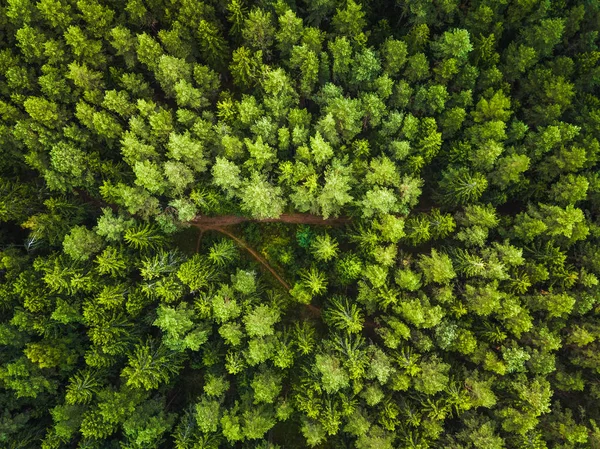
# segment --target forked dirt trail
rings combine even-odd
[[[347,217],[334,218],[324,219],[321,217],[309,214],[297,213],[291,214],[284,214],[275,219],[255,219],[233,215],[222,216],[218,217],[207,217],[199,216],[188,223],[200,229],[197,247],[197,252],[199,249],[200,239],[203,233],[210,230],[224,234],[233,240],[268,270],[287,291],[291,289],[290,285],[271,267],[265,258],[224,227],[235,225],[246,222],[280,222],[292,224],[303,224],[333,226],[337,226],[350,223],[351,219]],[[321,309],[308,303],[307,308],[317,315],[321,313]]]
[[[290,214],[283,214],[278,218],[256,219],[234,215],[227,215],[216,217],[198,216],[188,223],[200,229],[200,233],[199,239],[204,231],[213,230],[228,236],[240,246],[246,250],[260,263],[268,270],[269,270],[288,292],[291,288],[287,282],[282,278],[275,271],[264,258],[240,239],[224,228],[246,222],[279,222],[293,224],[303,224],[333,226],[346,224],[351,222],[351,219],[347,217],[331,218],[325,219],[319,216],[303,213],[294,213]]]

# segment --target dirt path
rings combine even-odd
[[[227,215],[216,217],[198,216],[188,223],[201,228],[211,228],[229,226],[235,225],[246,222],[279,222],[293,224],[305,224],[331,226],[337,226],[349,223],[352,221],[349,217],[344,217],[324,219],[320,216],[304,213],[293,213],[289,214],[283,214],[278,218],[256,219],[235,215]]]
[[[279,218],[257,219],[234,215],[227,215],[216,217],[198,216],[188,223],[198,228],[200,232],[197,243],[197,252],[199,249],[200,241],[204,232],[210,230],[222,233],[230,238],[247,251],[274,276],[288,292],[291,288],[288,283],[280,276],[277,273],[262,256],[235,235],[223,228],[247,222],[280,222],[292,224],[328,225],[333,226],[346,224],[352,221],[347,217],[331,218],[325,219],[319,216],[303,213],[292,213],[290,214],[282,214]]]
[[[272,274],[277,280],[288,292],[291,288],[289,284],[270,266],[266,259],[249,246],[242,240],[229,231],[224,228],[246,222],[279,222],[291,224],[300,224],[330,226],[338,226],[350,223],[352,220],[348,217],[329,218],[325,219],[319,216],[305,213],[292,213],[290,214],[282,214],[279,218],[257,219],[234,215],[227,215],[216,217],[198,216],[188,223],[198,228],[200,232],[197,243],[197,251],[199,250],[200,240],[204,232],[211,230],[224,234],[236,242],[239,246],[243,248]],[[307,304],[306,307],[312,313],[318,316],[321,314],[321,309],[311,304]]]

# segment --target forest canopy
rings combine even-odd
[[[600,449],[600,3],[588,0],[8,0],[0,4],[0,446],[12,449],[215,449],[219,448],[496,449]]]

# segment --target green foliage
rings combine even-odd
[[[121,240],[124,231],[134,224],[133,220],[121,215],[115,215],[111,209],[105,208],[102,210],[103,214],[98,220],[96,229],[96,233],[109,241],[115,242]]]
[[[450,282],[456,276],[451,259],[447,254],[439,254],[436,250],[432,249],[431,252],[431,256],[422,255],[419,261],[419,267],[423,273],[425,284],[433,282],[443,284]]]
[[[357,0],[193,1],[6,0],[0,8],[0,444],[10,448],[307,448],[592,448],[600,446],[599,374],[600,179],[599,10],[597,2],[415,0],[390,2]]]
[[[127,229],[124,234],[124,239],[126,243],[134,248],[142,250],[145,249],[157,249],[164,243],[165,239],[163,235],[153,226],[147,224],[145,225],[141,225]]]
[[[281,379],[273,370],[265,370],[254,375],[251,385],[254,395],[254,403],[273,403],[277,397],[281,389]]]
[[[278,322],[280,318],[279,313],[277,310],[265,305],[260,305],[255,308],[244,317],[245,328],[248,336],[253,337],[257,336],[261,337],[274,334],[273,325]]]
[[[326,262],[336,257],[338,253],[338,245],[336,241],[329,236],[329,234],[325,234],[323,235],[318,235],[312,243],[311,247],[311,251],[317,260]]]
[[[176,356],[163,346],[154,344],[150,341],[143,344],[138,344],[133,352],[129,355],[128,364],[122,371],[122,375],[126,380],[126,385],[136,388],[141,388],[145,390],[157,389],[161,383],[167,382],[179,371],[180,367]]]
[[[178,351],[182,351],[188,348],[196,352],[202,344],[206,342],[210,333],[209,329],[202,326],[196,326],[192,319],[194,315],[193,310],[187,308],[186,303],[182,303],[176,308],[169,307],[162,305],[157,309],[157,319],[152,323],[163,331],[163,342],[165,346],[171,350]]]
[[[102,253],[97,255],[95,261],[98,266],[97,268],[100,274],[109,274],[114,277],[127,271],[127,265],[126,260],[123,256],[123,254],[119,252],[117,248],[110,246],[108,246]]]
[[[462,167],[458,169],[451,168],[443,173],[439,186],[441,191],[440,198],[443,202],[453,205],[466,204],[478,200],[487,188],[488,182],[484,175],[480,173],[470,173],[467,168]]]
[[[330,300],[331,306],[324,312],[324,319],[334,328],[351,333],[357,333],[361,331],[363,327],[363,317],[360,310],[356,304],[350,304],[347,298],[335,297]]]
[[[210,261],[214,264],[221,267],[227,265],[231,263],[236,259],[238,255],[238,251],[235,245],[232,241],[228,240],[221,240],[213,245],[210,249],[209,256]]]
[[[207,259],[197,254],[191,258],[180,266],[177,272],[177,277],[193,291],[195,291],[208,286],[210,281],[214,279],[215,273],[213,268],[207,260]]]
[[[309,291],[311,295],[317,295],[321,294],[325,292],[327,288],[327,279],[323,272],[320,271],[314,266],[309,269],[300,272],[301,282],[299,285]]]
[[[242,203],[242,209],[250,214],[254,217],[259,219],[270,218],[278,218],[282,213],[285,205],[285,201],[281,196],[281,187],[274,186],[256,172],[254,172],[251,179],[246,181],[241,187],[240,196]]]
[[[340,360],[335,356],[327,354],[320,354],[316,356],[314,368],[320,379],[323,388],[326,392],[331,394],[349,386],[349,377],[346,371],[343,367]]]
[[[66,235],[63,244],[63,251],[75,260],[87,260],[95,253],[99,252],[102,248],[102,239],[97,235],[83,226],[79,226],[72,229],[70,233]]]

